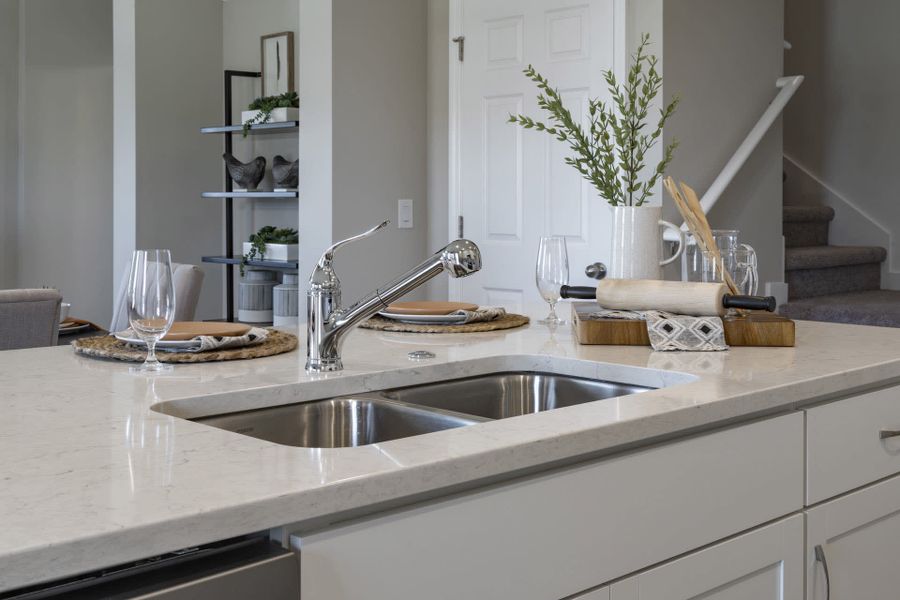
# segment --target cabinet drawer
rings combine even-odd
[[[881,439],[882,432],[900,431],[900,387],[892,387],[809,409],[807,411],[807,504],[813,504],[890,475],[900,472],[900,436]]]
[[[540,600],[566,597],[802,508],[803,497],[803,414],[794,414],[700,436],[570,468],[361,521],[312,535],[291,538],[300,555],[303,600],[453,598]]]

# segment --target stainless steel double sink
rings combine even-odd
[[[507,418],[647,391],[654,388],[614,382],[593,380],[547,373],[529,372],[506,372],[351,396],[192,419],[196,422],[284,445],[313,448],[335,448],[360,446],[477,424],[491,420]]]

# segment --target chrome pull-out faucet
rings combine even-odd
[[[388,225],[390,221],[386,221],[363,233],[334,244],[324,252],[310,278],[307,296],[308,312],[307,360],[306,369],[312,373],[342,370],[341,349],[345,335],[363,321],[386,307],[392,302],[444,271],[452,277],[464,277],[481,270],[481,255],[476,243],[463,239],[454,241],[417,266],[390,282],[368,294],[346,309],[341,307],[341,291],[340,282],[333,269],[334,250],[346,244],[367,237]]]

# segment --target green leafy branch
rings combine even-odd
[[[243,137],[247,137],[252,125],[267,123],[270,121],[272,112],[278,108],[299,108],[299,97],[297,92],[287,92],[277,96],[267,96],[258,98],[249,104],[248,110],[253,110],[260,111],[254,117],[243,123]]]
[[[248,240],[252,245],[248,253],[242,255],[240,270],[241,276],[243,276],[248,262],[257,258],[264,259],[268,243],[281,244],[297,244],[299,241],[299,233],[296,229],[290,228],[277,228],[273,226],[263,226],[258,232],[251,234]]]
[[[608,104],[596,98],[588,100],[588,125],[578,124],[563,103],[560,93],[530,64],[523,72],[534,82],[540,91],[537,100],[538,106],[548,114],[548,120],[543,122],[524,115],[510,115],[509,121],[525,128],[545,132],[568,145],[573,154],[564,161],[574,168],[613,206],[640,206],[646,201],[673,158],[677,144],[675,140],[665,148],[662,159],[646,180],[641,181],[641,174],[645,170],[647,153],[658,141],[668,120],[674,113],[679,103],[677,96],[660,111],[654,128],[647,132],[650,107],[662,88],[662,77],[657,69],[658,59],[646,53],[651,37],[645,33],[635,54],[625,83],[620,85],[614,73],[608,70],[603,73],[612,101]]]

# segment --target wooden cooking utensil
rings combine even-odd
[[[237,323],[197,322],[174,322],[168,333],[162,339],[168,341],[178,341],[189,340],[199,336],[210,336],[235,337],[244,335],[251,330],[251,326]]]
[[[478,305],[470,303],[433,301],[412,301],[408,302],[399,302],[391,304],[383,312],[392,314],[415,315],[431,315],[438,316],[447,315],[461,310],[466,311],[474,311],[478,309]]]
[[[695,191],[685,183],[680,183],[680,190],[671,177],[667,177],[664,181],[664,186],[672,197],[688,228],[694,236],[695,240],[702,251],[710,255],[719,265],[723,264],[720,250],[716,244],[711,227],[702,208],[700,201]],[[740,293],[730,273],[723,270],[723,278],[732,295]]]

